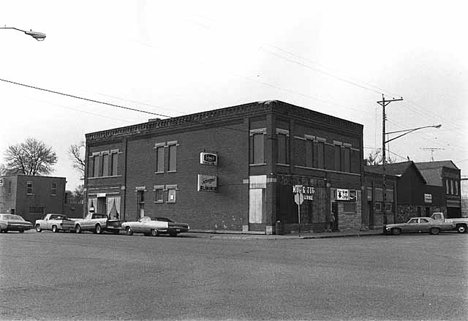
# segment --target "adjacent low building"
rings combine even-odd
[[[387,190],[386,204],[382,204],[382,192],[383,168],[381,165],[375,166],[365,166],[365,181],[368,201],[369,223],[369,227],[380,226],[383,224],[382,214],[385,210],[388,219],[387,223],[398,222],[406,222],[411,217],[431,216],[433,212],[442,211],[446,213],[451,202],[448,202],[444,187],[430,180],[428,181],[420,170],[419,163],[415,163],[411,161],[406,162],[386,164]]]
[[[0,213],[8,213],[21,215],[26,220],[34,223],[36,219],[42,218],[47,213],[63,213],[64,208],[66,179],[62,177],[39,176],[19,175],[13,175],[11,176],[4,176],[0,177]]]
[[[246,104],[162,120],[156,119],[145,123],[86,134],[86,207],[130,221],[143,216],[166,216],[175,220],[189,223],[193,230],[218,231],[262,232],[268,234],[279,232],[289,233],[301,230],[322,231],[330,228],[360,230],[362,222],[363,125],[279,101],[267,101]]]

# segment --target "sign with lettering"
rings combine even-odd
[[[210,175],[206,175],[198,174],[198,191],[216,192],[217,190],[217,176]]]
[[[218,158],[217,154],[213,153],[201,152],[200,155],[200,164],[209,165],[215,165],[215,167],[218,163]]]
[[[294,186],[293,187],[293,192],[295,195],[295,200],[296,204],[300,205],[305,200],[314,200],[315,188],[313,187],[301,185],[296,185]]]
[[[425,203],[432,203],[432,194],[424,194],[424,199]]]
[[[356,190],[342,189],[337,189],[336,192],[336,200],[341,201],[356,201]]]

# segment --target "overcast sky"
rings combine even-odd
[[[0,79],[109,103],[171,117],[257,101],[276,99],[356,122],[364,125],[364,155],[381,148],[382,108],[378,103],[384,93],[387,99],[403,97],[403,101],[387,105],[387,132],[443,124],[440,129],[430,128],[417,131],[390,143],[391,158],[404,162],[408,156],[413,161],[453,160],[466,176],[468,172],[468,42],[466,38],[467,25],[465,1],[239,1],[97,1],[25,1],[0,1],[0,25],[43,32],[48,35],[43,43],[14,30],[0,30]],[[53,175],[67,177],[67,188],[72,190],[80,183],[78,173],[72,168],[67,151],[70,145],[84,140],[85,133],[140,123],[155,116],[58,95],[0,81],[0,157],[8,146],[23,142],[29,137],[41,140],[54,149],[60,158]]]

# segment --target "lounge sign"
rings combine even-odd
[[[202,191],[215,192],[217,191],[217,176],[209,175],[198,174],[198,191]]]
[[[295,201],[297,204],[301,204],[305,200],[312,200],[314,199],[315,189],[314,187],[305,186],[301,185],[294,185],[293,188],[293,192],[295,195]]]

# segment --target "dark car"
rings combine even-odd
[[[438,234],[442,231],[449,231],[455,229],[455,224],[441,221],[437,221],[429,217],[412,217],[408,222],[404,223],[392,224],[388,224],[384,226],[384,233],[387,234],[389,233],[394,235],[398,235],[402,233],[417,233],[428,232],[434,235]]]
[[[171,236],[177,236],[177,234],[185,232],[189,232],[190,228],[188,224],[186,223],[175,222],[172,220],[168,218],[164,217],[157,217],[153,220],[164,222],[167,222],[167,230],[165,231],[161,231],[161,233],[166,233],[170,235]]]
[[[24,231],[28,230],[33,228],[33,227],[32,223],[24,220],[21,216],[13,214],[0,214],[0,232],[2,233],[6,233],[9,231],[19,231],[20,233],[24,233]]]

